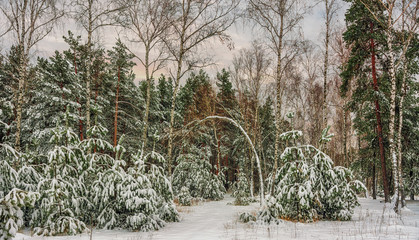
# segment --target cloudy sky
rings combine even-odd
[[[223,45],[217,40],[207,42],[205,47],[214,57],[215,65],[209,67],[206,69],[211,76],[223,68],[228,68],[231,64],[235,54],[241,49],[249,47],[252,40],[255,40],[254,36],[260,34],[255,34],[251,27],[247,24],[237,23],[231,27],[228,31],[234,42],[234,49],[230,50],[227,46]],[[68,19],[63,22],[54,29],[53,33],[49,35],[38,44],[36,48],[36,55],[44,57],[48,57],[52,55],[55,50],[61,51],[68,48],[67,44],[63,41],[62,35],[67,35],[67,31],[70,30],[77,35],[81,35],[84,39],[86,34]],[[322,43],[322,34],[324,30],[324,8],[323,4],[318,4],[307,14],[301,24],[305,38],[320,46]],[[114,44],[118,36],[122,30],[115,27],[109,27],[101,30],[98,36],[96,36],[99,41],[106,49],[110,49]],[[343,18],[347,5],[341,2],[341,7],[335,19],[335,25],[344,25]],[[137,80],[144,79],[144,69],[138,65],[134,69]],[[138,46],[134,46],[137,51],[141,57],[141,50]],[[7,46],[7,40],[3,40],[3,45]]]

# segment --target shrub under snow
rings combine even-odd
[[[356,191],[365,188],[359,181],[355,180],[350,170],[339,166],[333,168],[333,162],[330,157],[320,150],[310,145],[287,147],[280,157],[283,163],[282,167],[278,169],[270,179],[271,181],[268,189],[272,189],[272,195],[267,197],[267,206],[259,214],[259,219],[266,222],[270,222],[279,218],[307,222],[313,221],[319,219],[344,220],[350,220],[353,213],[353,209],[358,205]],[[300,138],[301,134],[297,134],[293,131],[282,135],[283,139],[287,140]]]
[[[223,184],[222,178],[222,174],[218,175],[211,172],[212,167],[209,161],[209,151],[205,152],[192,145],[190,154],[183,154],[179,156],[177,160],[179,163],[174,170],[173,175],[173,179],[172,181],[175,194],[179,195],[183,186],[184,187],[188,188],[192,197],[197,198],[201,198],[215,200],[222,200],[226,191]]]

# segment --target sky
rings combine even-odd
[[[249,23],[244,23],[238,22],[229,29],[228,33],[231,37],[234,43],[234,49],[230,49],[225,45],[221,44],[218,40],[207,41],[204,46],[208,53],[214,56],[214,65],[210,66],[205,69],[211,76],[215,76],[216,72],[223,68],[227,68],[232,65],[233,57],[242,49],[250,47],[252,40],[256,40],[255,37],[261,35],[256,33],[257,27],[252,28]],[[37,44],[34,55],[44,57],[50,57],[56,50],[61,51],[68,49],[67,45],[62,38],[70,30],[76,35],[81,35],[84,40],[86,35],[80,27],[79,29],[72,20],[66,19],[58,24],[51,34],[50,34]],[[301,24],[303,31],[304,37],[320,47],[322,44],[322,34],[324,31],[324,4],[317,4],[305,17]],[[107,27],[102,29],[96,37],[105,49],[111,49],[118,37],[118,33],[124,34],[122,28],[112,27]],[[145,72],[138,60],[134,60],[138,65],[134,67],[134,71],[137,81],[145,79]],[[341,7],[335,19],[335,25],[343,25],[344,12],[346,11],[347,5],[341,2]],[[141,47],[137,46],[128,46],[137,50],[133,51],[141,56]],[[6,47],[11,44],[5,39],[1,44]],[[167,73],[169,69],[163,69],[160,73]]]

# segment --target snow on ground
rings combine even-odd
[[[419,202],[409,202],[412,210],[404,210],[400,217],[393,213],[391,209],[386,208],[378,200],[360,199],[361,206],[356,208],[352,221],[340,222],[322,221],[304,224],[284,221],[278,225],[271,225],[245,224],[238,222],[238,214],[242,212],[256,212],[258,208],[258,203],[247,206],[237,206],[231,205],[234,199],[228,196],[223,201],[204,202],[192,207],[179,207],[182,218],[181,222],[168,224],[164,229],[152,232],[132,232],[121,230],[93,230],[93,239],[141,240],[146,239],[160,240],[178,239],[187,240],[198,239],[202,240],[211,239],[229,239],[233,240],[240,239],[246,240],[267,239],[313,239],[317,240],[324,239],[348,240],[365,239],[378,239],[385,240],[400,239],[419,240]],[[30,237],[28,231],[24,234],[20,234],[14,239],[25,240],[89,240],[89,234],[73,236],[47,237]]]

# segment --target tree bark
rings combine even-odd
[[[372,71],[373,85],[376,96],[375,103],[375,111],[377,122],[377,131],[379,143],[380,155],[382,173],[383,181],[383,185],[385,198],[385,202],[389,202],[390,199],[389,194],[389,186],[387,176],[387,174],[385,156],[382,128],[380,107],[378,99],[379,90],[378,85],[376,70],[375,51],[375,47],[374,40],[375,39],[371,38],[371,57]],[[373,25],[371,22],[371,33],[373,33]]]
[[[144,125],[142,139],[142,145],[143,151],[147,144],[147,134],[149,122],[148,120],[149,118],[150,105],[151,97],[151,82],[152,80],[149,73],[149,52],[150,50],[148,46],[146,46],[145,57],[145,64],[146,78],[147,84],[146,103],[146,107],[144,119]]]
[[[115,104],[114,124],[114,146],[115,148],[117,144],[118,120],[118,105],[119,97],[120,79],[120,67],[118,67],[118,79],[116,91]]]
[[[376,199],[376,166],[374,161],[372,164],[372,191],[373,199]]]
[[[182,68],[183,54],[181,54],[177,64],[178,64],[178,66],[176,78],[175,87],[173,91],[171,106],[170,120],[169,129],[168,150],[168,173],[170,177],[172,173],[172,159],[173,143],[174,123],[175,107],[176,101],[176,97],[180,82]],[[183,42],[181,45],[181,53],[183,53]]]
[[[390,62],[389,67],[389,72],[391,84],[390,97],[390,110],[389,133],[389,142],[390,158],[392,165],[393,169],[392,174],[393,172],[394,195],[392,200],[394,204],[394,211],[398,213],[399,192],[398,169],[396,152],[395,133],[395,126],[396,104],[396,93],[397,89],[396,84],[395,68],[395,63],[392,43],[393,37],[390,29],[387,29],[386,34],[387,39],[387,43],[389,50],[389,58]]]
[[[404,99],[406,95],[406,83],[407,67],[407,63],[405,63],[403,69],[403,74],[401,90],[402,92],[400,99],[399,108],[399,123],[398,130],[397,147],[398,159],[397,157],[398,173],[399,182],[400,186],[399,191],[399,195],[402,196],[401,207],[405,206],[403,190],[403,186],[402,167],[402,134],[403,122],[404,112],[403,114],[404,106]]]
[[[92,55],[91,57],[92,51],[91,52],[92,45],[93,23],[93,18],[92,14],[93,8],[93,1],[89,0],[88,3],[88,27],[87,31],[88,35],[87,44],[87,51],[88,61],[86,65],[86,94],[87,92],[86,101],[86,127],[87,131],[91,126],[90,119],[91,111],[90,113],[91,103],[91,89],[90,85],[91,79],[90,81],[91,73],[91,69]],[[88,134],[85,138],[89,138]]]
[[[277,60],[276,77],[276,105],[275,122],[276,132],[275,137],[274,166],[274,171],[275,173],[278,167],[279,155],[280,155],[279,150],[279,146],[281,130],[280,124],[281,114],[281,91],[282,69],[282,48],[284,25],[284,17],[282,13],[279,20],[281,21],[280,25],[279,44]]]
[[[328,68],[329,64],[328,63],[329,53],[329,49],[330,29],[330,16],[331,12],[330,11],[329,0],[325,0],[326,10],[326,26],[325,47],[324,65],[323,74],[323,107],[322,111],[323,115],[323,128],[327,128],[327,108],[326,104],[327,92],[327,80]]]

